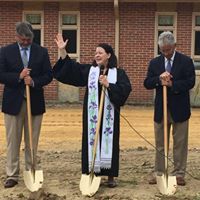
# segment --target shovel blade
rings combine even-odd
[[[42,186],[43,182],[43,171],[41,170],[36,170],[34,174],[33,175],[32,171],[24,171],[23,176],[24,174],[24,182],[27,188],[32,192],[38,191]]]
[[[161,194],[167,195],[171,195],[175,194],[177,186],[176,176],[168,176],[168,180],[167,180],[165,175],[161,175],[163,176],[158,176],[156,177],[157,181],[157,185],[159,190]]]
[[[82,174],[79,187],[80,187],[80,191],[82,192],[82,195],[91,197],[97,192],[101,181],[101,177],[98,177],[94,175],[93,176],[89,174],[90,175]]]

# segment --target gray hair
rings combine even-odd
[[[30,23],[25,21],[23,22],[17,22],[16,27],[16,33],[21,36],[27,37],[28,38],[33,39],[34,37],[33,29]]]
[[[165,31],[159,35],[158,43],[159,47],[163,47],[165,45],[174,45],[175,43],[175,39],[173,35],[170,31]]]

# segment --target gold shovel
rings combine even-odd
[[[93,156],[91,168],[91,171],[89,175],[83,174],[82,174],[79,187],[80,187],[80,191],[82,192],[82,196],[83,195],[91,197],[97,192],[101,181],[101,177],[97,177],[94,173],[94,167],[96,155],[96,151],[98,139],[101,122],[103,106],[105,94],[105,88],[103,85],[102,88],[100,103],[98,116],[98,120],[97,124],[95,137],[93,151]]]
[[[31,154],[31,170],[27,171],[24,171],[23,176],[24,174],[24,182],[27,188],[32,192],[38,191],[42,186],[43,182],[43,171],[41,170],[35,170],[35,166],[34,153],[33,149],[32,132],[32,126],[31,109],[30,92],[30,90],[29,85],[26,85],[26,89],[27,105],[28,123],[29,138]]]
[[[169,176],[168,173],[168,143],[167,118],[167,87],[165,86],[163,86],[163,113],[164,113],[163,117],[164,123],[164,147],[165,165],[165,173],[161,176],[156,176],[158,189],[159,189],[160,193],[166,195],[173,195],[176,191],[177,185],[176,176]]]

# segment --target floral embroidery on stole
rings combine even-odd
[[[100,144],[98,140],[97,147],[96,156],[94,168],[94,171],[98,173],[102,167],[103,168],[110,169],[111,167],[112,156],[113,144],[114,119],[114,107],[109,98],[107,88],[105,91],[104,107],[103,116],[102,137],[101,146],[101,150],[100,148]],[[93,154],[94,138],[95,140],[96,127],[98,119],[98,109],[99,105],[98,98],[99,100],[98,93],[98,80],[100,71],[99,67],[94,67],[92,66],[89,73],[88,82],[88,153],[89,167],[89,171],[91,170],[92,158]],[[114,69],[109,69],[107,78],[110,84],[111,83],[116,83],[117,76],[117,72],[116,68],[112,68]]]

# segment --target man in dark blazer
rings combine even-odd
[[[148,89],[156,89],[156,92],[154,106],[154,120],[155,142],[157,148],[155,162],[155,173],[159,174],[164,172],[164,141],[163,118],[163,85],[167,86],[167,105],[168,127],[168,136],[170,133],[170,128],[172,125],[173,147],[173,151],[174,169],[172,174],[176,176],[178,185],[185,185],[185,180],[184,178],[186,169],[188,146],[188,124],[191,113],[190,108],[190,99],[189,90],[193,88],[195,83],[195,71],[193,62],[190,58],[176,51],[175,48],[176,46],[174,37],[172,33],[168,31],[162,33],[159,37],[158,44],[160,49],[161,55],[155,58],[150,61],[148,69],[147,76],[144,81],[144,86]],[[154,175],[149,181],[149,184],[156,184],[156,179]]]
[[[45,111],[45,104],[43,87],[52,81],[52,71],[47,49],[46,49],[32,42],[34,36],[32,26],[27,22],[19,22],[16,26],[16,43],[1,48],[0,57],[0,83],[4,84],[3,98],[2,103],[2,111],[4,113],[7,141],[7,163],[6,168],[7,178],[5,182],[5,188],[13,187],[18,183],[19,169],[19,155],[23,129],[24,129],[25,153],[25,160],[26,170],[29,170],[31,166],[31,158],[28,131],[28,125],[26,101],[26,94],[25,89],[26,85],[30,85],[30,90],[33,133],[33,149],[36,159],[36,154],[41,126],[43,114]]]

